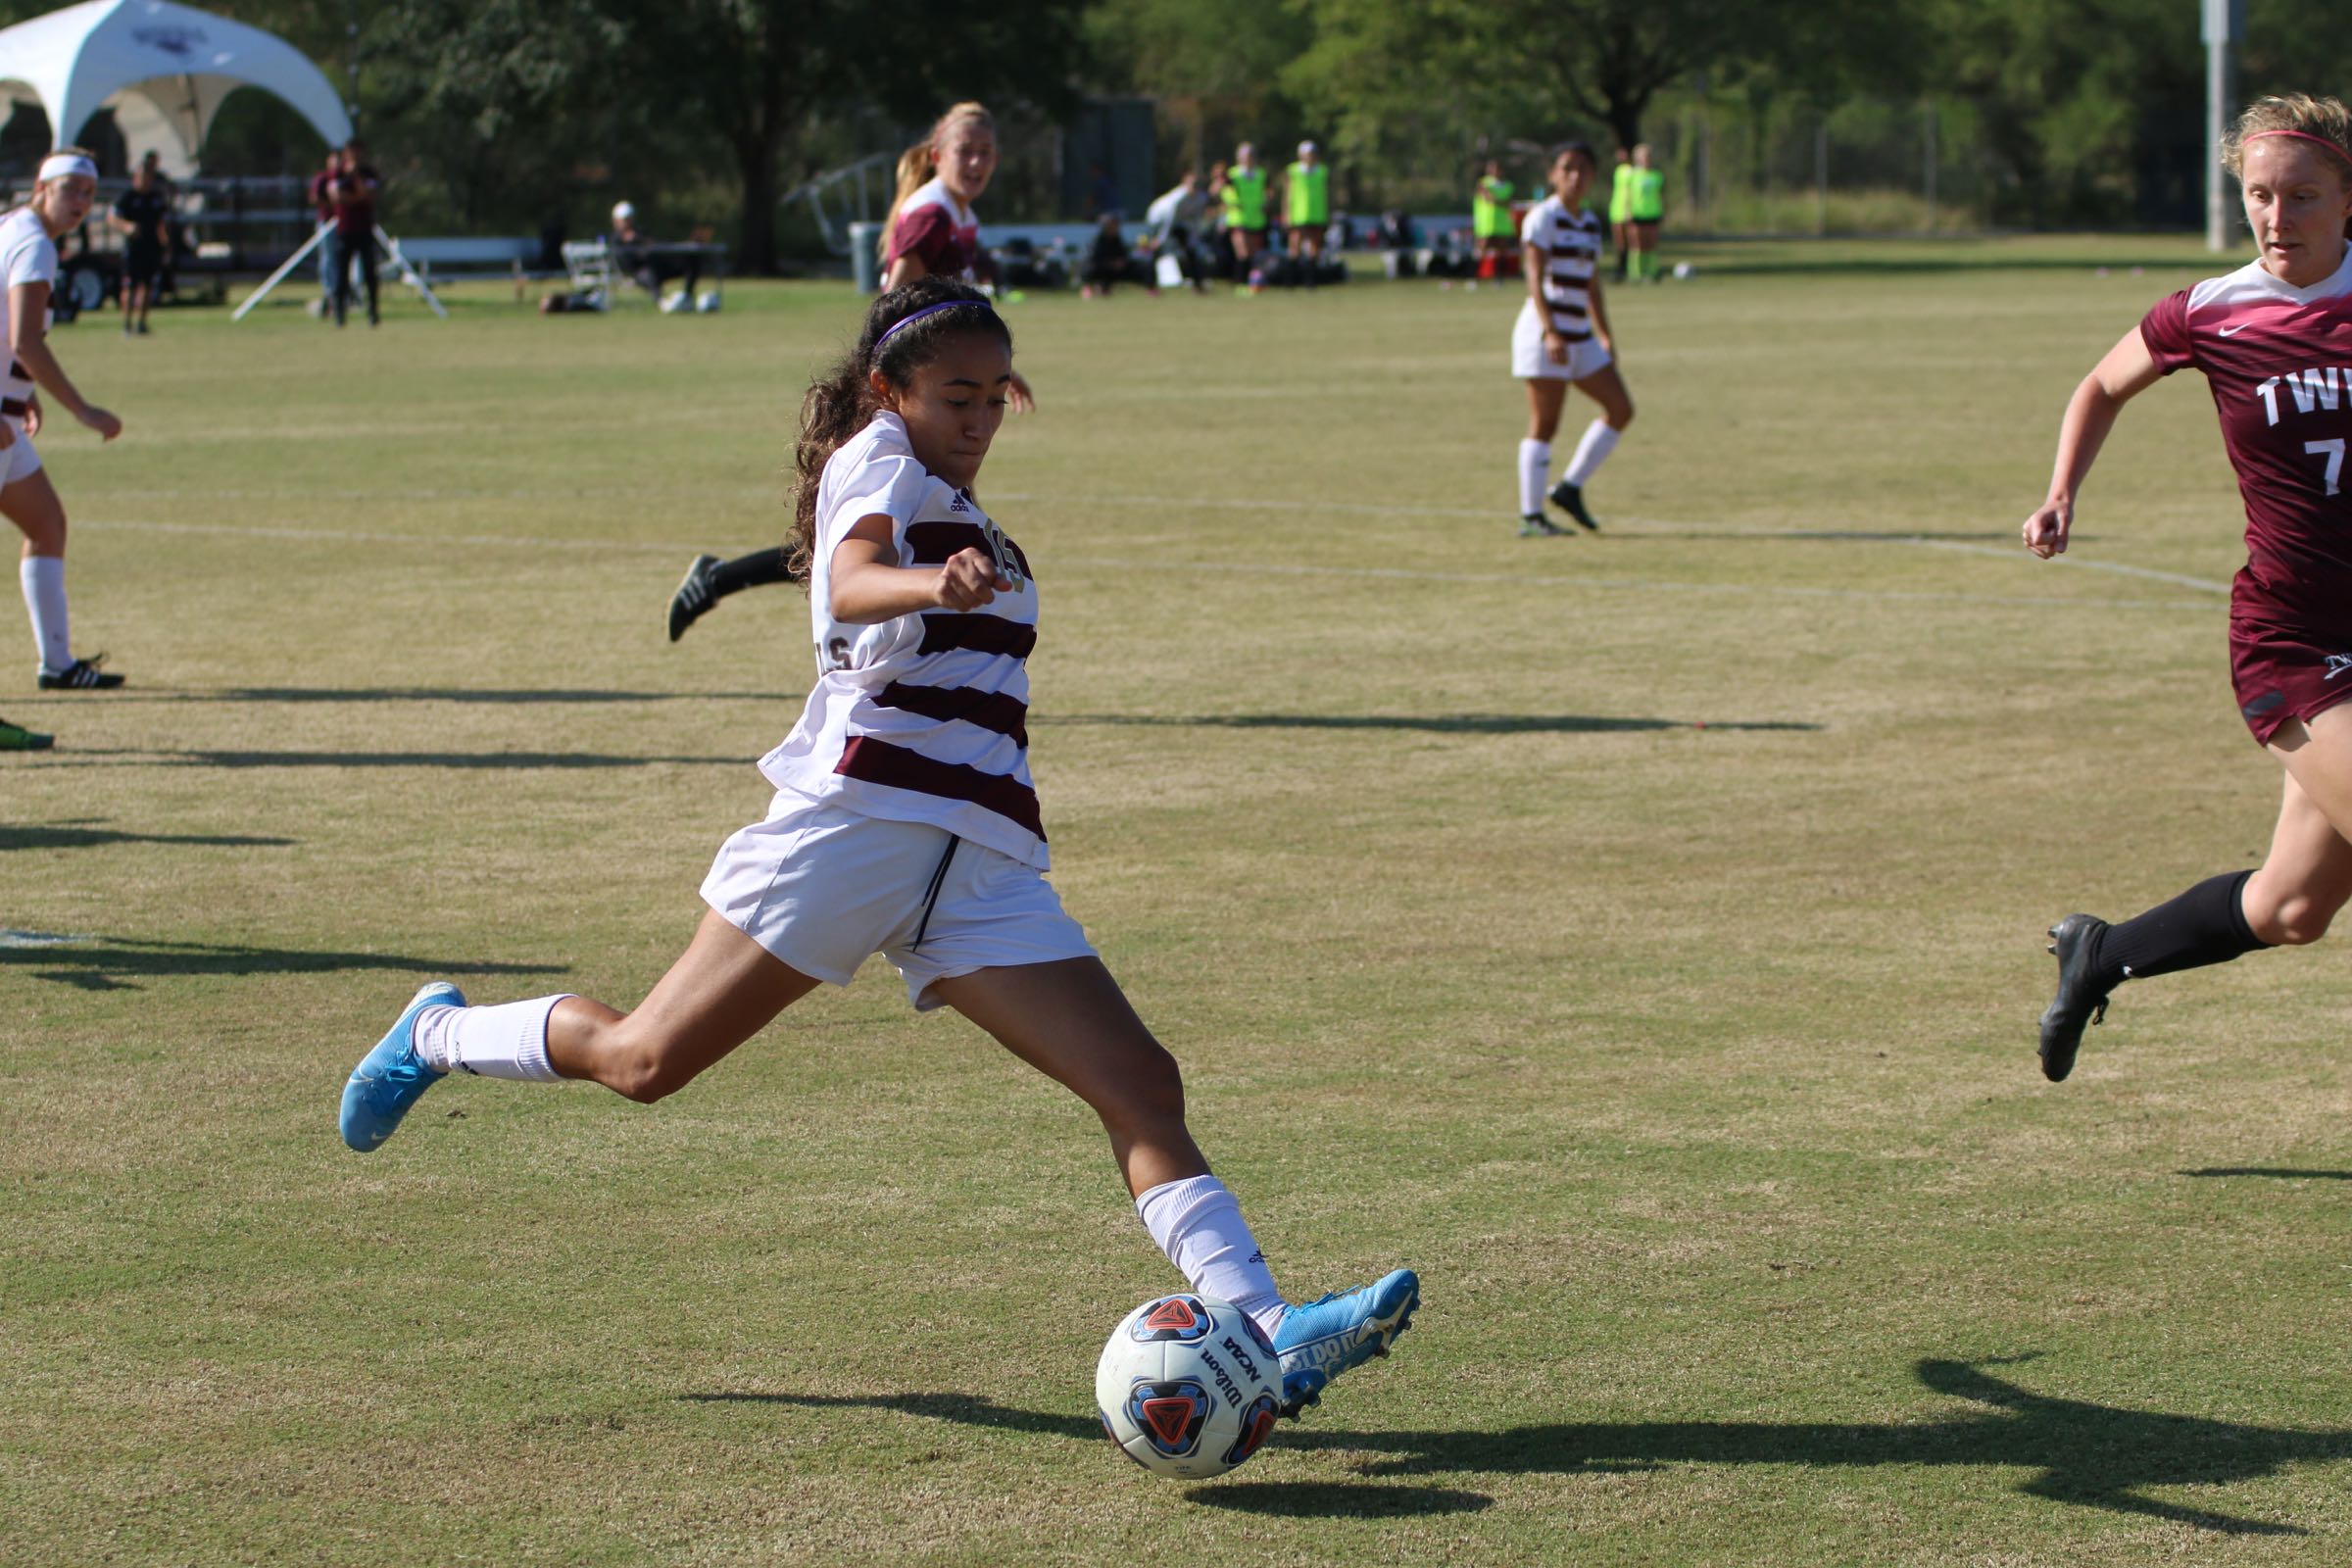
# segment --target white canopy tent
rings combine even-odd
[[[195,172],[197,151],[223,100],[239,87],[258,87],[288,103],[333,147],[350,138],[352,126],[345,107],[328,78],[301,52],[270,32],[165,0],[86,0],[62,10],[0,30],[0,104],[36,101],[47,114],[57,144],[72,143],[98,110],[112,109],[133,158],[155,149],[167,172],[183,177]]]

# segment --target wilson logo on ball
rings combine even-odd
[[[1130,1395],[1127,1406],[1128,1418],[1146,1435],[1154,1449],[1173,1458],[1191,1454],[1196,1449],[1211,1404],[1204,1388],[1188,1380],[1179,1382],[1139,1384]]]
[[[1134,1339],[1142,1343],[1164,1342],[1188,1343],[1203,1338],[1211,1327],[1209,1315],[1199,1299],[1188,1296],[1179,1295],[1166,1298],[1155,1303],[1137,1320],[1132,1331]]]

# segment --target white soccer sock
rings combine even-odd
[[[1518,474],[1522,516],[1534,515],[1542,513],[1550,461],[1550,443],[1524,438],[1518,446]]]
[[[22,589],[43,669],[60,673],[73,664],[65,578],[65,563],[62,557],[35,556],[22,559],[20,572]]]
[[[1151,1236],[1198,1293],[1229,1301],[1250,1315],[1272,1337],[1287,1307],[1234,1196],[1214,1176],[1204,1175],[1154,1186],[1136,1200],[1138,1213]]]
[[[547,1053],[547,1027],[555,1005],[567,997],[559,995],[492,1006],[433,1006],[421,1010],[415,1025],[416,1050],[426,1065],[439,1071],[462,1070],[471,1074],[511,1080],[553,1083],[564,1081],[551,1065]]]
[[[1564,477],[1565,482],[1580,488],[1588,483],[1616,446],[1621,433],[1601,419],[1595,419],[1589,426],[1580,441]]]

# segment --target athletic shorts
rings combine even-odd
[[[2352,629],[2339,636],[2319,629],[2286,627],[2242,619],[2232,614],[2230,643],[2232,684],[2240,712],[2258,744],[2269,745],[2279,729],[2291,720],[2307,720],[2352,697]]]
[[[133,240],[124,247],[124,272],[127,281],[135,286],[153,282],[162,270],[163,250],[160,244]]]
[[[1096,953],[1040,870],[933,825],[872,817],[779,790],[764,820],[737,831],[722,844],[700,892],[708,905],[783,963],[822,982],[846,987],[866,957],[879,951],[898,968],[918,1012],[942,1004],[927,993],[934,982],[975,971],[1091,956]]]
[[[1568,344],[1566,364],[1554,364],[1544,352],[1543,327],[1531,301],[1522,307],[1513,330],[1511,350],[1512,374],[1519,379],[1543,378],[1575,381],[1596,373],[1613,364],[1613,354],[1595,338]]]
[[[7,416],[4,420],[14,439],[8,447],[0,450],[0,488],[30,476],[40,471],[43,465],[31,439],[25,433],[22,416]]]

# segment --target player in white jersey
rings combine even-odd
[[[1047,840],[1027,767],[1027,656],[1036,641],[1038,587],[1025,555],[983,511],[971,488],[1011,395],[1010,334],[986,299],[968,285],[929,278],[878,298],[853,354],[809,391],[804,407],[793,550],[807,561],[819,677],[798,725],[760,764],[777,792],[767,817],[726,840],[702,887],[709,908],[686,952],[632,1014],[570,995],[474,1008],[448,983],[426,985],[349,1079],[340,1123],[348,1146],[368,1152],[389,1138],[418,1095],[449,1072],[544,1082],[586,1077],[643,1103],[673,1094],[821,983],[845,984],[873,952],[890,956],[917,1008],[954,1007],[1098,1112],[1145,1227],[1198,1292],[1233,1301],[1258,1321],[1279,1350],[1288,1413],[1313,1402],[1329,1379],[1386,1349],[1418,1304],[1418,1279],[1402,1268],[1362,1289],[1295,1305],[1283,1299],[1233,1197],[1213,1176],[1187,1128],[1178,1066],[1141,1022],[1047,880]]]
[[[96,167],[88,152],[69,146],[43,161],[31,201],[0,218],[0,289],[4,289],[10,363],[0,388],[0,512],[24,535],[19,575],[38,654],[37,684],[42,689],[96,689],[120,686],[123,677],[101,669],[104,654],[78,659],[71,651],[69,608],[65,585],[66,514],[30,439],[42,426],[37,387],[107,441],[122,433],[118,416],[83,400],[47,344],[50,294],[59,270],[55,239],[81,224],[95,197]]]
[[[1598,527],[1583,500],[1583,489],[1612,451],[1634,416],[1634,405],[1614,364],[1613,345],[1597,270],[1606,225],[1584,205],[1594,178],[1597,161],[1590,145],[1576,140],[1556,149],[1548,172],[1551,195],[1529,212],[1521,230],[1523,266],[1529,296],[1514,326],[1511,372],[1526,383],[1530,416],[1528,433],[1519,445],[1517,460],[1522,537],[1564,534],[1543,511],[1551,451],[1569,385],[1600,404],[1601,416],[1587,428],[1561,480],[1548,496],[1588,531]]]

